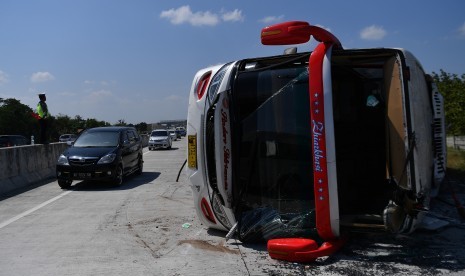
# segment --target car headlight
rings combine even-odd
[[[61,154],[58,159],[57,164],[60,165],[69,165],[69,163],[67,157],[65,155]]]
[[[104,156],[99,160],[97,164],[106,164],[111,163],[115,160],[116,156],[116,154],[112,153],[113,154],[109,154]]]
[[[224,65],[215,75],[211,81],[209,89],[207,93],[209,99],[212,103],[219,89],[221,83],[229,66],[232,63],[227,63],[229,64]]]

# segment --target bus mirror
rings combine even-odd
[[[339,40],[330,32],[321,27],[310,25],[309,23],[301,21],[291,21],[273,25],[262,29],[261,36],[261,41],[263,45],[287,45],[300,44],[308,42],[312,35],[316,41],[326,43],[331,43],[337,48],[343,49]]]
[[[263,45],[285,45],[300,44],[308,42],[310,40],[311,34],[310,30],[311,30],[309,23],[301,21],[291,21],[277,24],[263,28],[261,34],[261,41]]]

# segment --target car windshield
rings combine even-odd
[[[166,131],[153,131],[151,134],[152,137],[157,137],[168,136],[168,132]]]
[[[74,146],[77,147],[116,147],[119,143],[119,132],[114,132],[103,131],[99,132],[88,132],[84,133],[75,141]]]

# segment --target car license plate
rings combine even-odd
[[[91,173],[75,173],[74,176],[78,178],[87,178],[91,177]]]
[[[188,167],[196,169],[197,167],[197,160],[196,147],[197,149],[196,142],[196,135],[188,135]]]

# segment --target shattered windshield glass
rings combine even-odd
[[[235,135],[237,148],[234,175],[235,198],[239,199],[238,208],[239,233],[241,239],[247,241],[256,241],[279,237],[312,236],[316,233],[315,226],[311,145],[310,117],[308,87],[308,70],[304,63],[298,66],[289,66],[264,70],[247,71],[239,73],[232,94],[234,101],[234,111],[240,131],[239,135]]]

